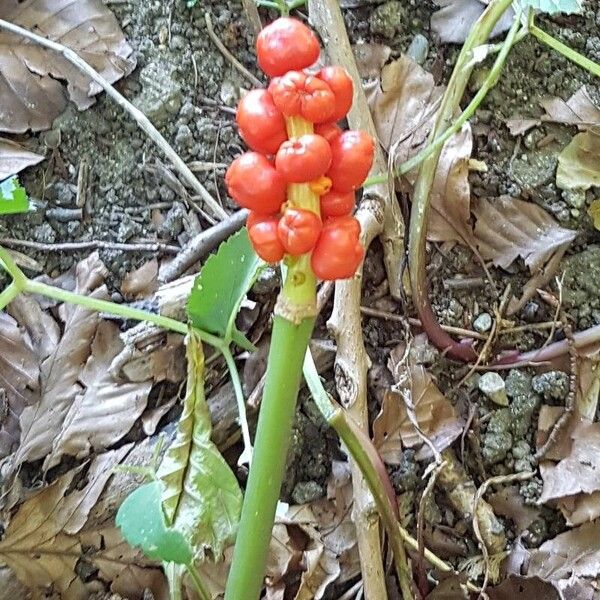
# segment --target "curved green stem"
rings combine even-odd
[[[581,54],[565,44],[561,42],[534,24],[532,19],[529,25],[529,32],[540,41],[561,54],[574,63],[585,69],[597,77],[600,77],[600,64],[597,63]]]
[[[275,315],[265,385],[256,434],[253,455],[232,562],[225,592],[225,600],[258,600],[262,587],[273,524],[285,468],[304,357],[314,324],[314,319],[305,319],[298,326],[279,316]]]
[[[477,357],[470,344],[462,344],[457,342],[442,330],[434,314],[429,301],[426,273],[426,258],[425,247],[431,190],[441,151],[440,146],[423,161],[414,187],[409,232],[409,267],[413,301],[430,341],[439,348],[445,351],[449,357],[469,362]],[[472,29],[461,51],[442,101],[430,138],[433,142],[440,134],[452,125],[454,115],[466,88],[473,67],[470,63],[473,49],[486,42],[491,32],[499,19],[511,5],[512,0],[492,0]]]
[[[252,446],[246,412],[246,407],[245,400],[237,368],[233,356],[229,347],[225,347],[221,350],[225,359],[231,378],[237,403],[241,429],[244,446],[244,450],[239,460],[239,464],[246,463],[251,464],[252,452]]]
[[[22,292],[15,283],[13,280],[10,285],[5,288],[0,294],[0,310],[4,309],[13,300]]]
[[[420,164],[437,150],[441,148],[450,137],[459,131],[462,127],[473,115],[490,90],[496,85],[511,48],[525,37],[528,28],[518,29],[519,23],[518,17],[514,23],[506,38],[502,43],[497,45],[499,53],[492,67],[478,92],[451,127],[438,136],[432,143],[427,145],[413,157],[402,163],[394,172],[394,176],[399,177],[409,172]],[[362,187],[366,187],[387,182],[389,178],[388,174],[378,174],[367,179]]]

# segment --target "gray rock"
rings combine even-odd
[[[550,371],[537,376],[532,379],[532,385],[534,390],[543,396],[546,401],[562,401],[566,399],[569,391],[569,376],[565,373],[561,371]]]
[[[483,374],[480,378],[478,384],[479,390],[494,403],[503,406],[508,406],[509,403],[505,387],[505,383],[501,376],[497,372],[491,371]]]
[[[387,39],[392,39],[400,29],[405,18],[406,9],[402,2],[396,0],[392,0],[377,7],[371,14],[369,20],[370,29],[373,34],[380,35]]]
[[[298,504],[303,504],[311,502],[323,496],[324,494],[324,488],[315,481],[308,481],[306,482],[298,482],[293,489],[292,496],[293,501]]]
[[[413,39],[410,44],[406,52],[407,55],[414,60],[417,64],[422,65],[425,61],[427,57],[429,49],[429,43],[426,37],[421,34],[417,34]]]
[[[506,458],[508,451],[512,448],[513,438],[510,432],[511,426],[511,412],[506,408],[495,411],[489,421],[486,433],[483,439],[482,456],[487,465],[491,465],[502,462]]]
[[[492,317],[487,313],[482,313],[473,321],[473,328],[480,333],[484,333],[490,330],[492,326]]]
[[[516,369],[511,369],[505,381],[507,395],[512,399],[525,395],[530,395],[532,392],[531,376],[524,372]]]

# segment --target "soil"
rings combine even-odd
[[[103,94],[92,108],[80,113],[72,105],[45,134],[24,137],[29,146],[46,154],[49,160],[25,173],[22,180],[39,209],[24,217],[11,217],[0,220],[0,236],[49,243],[95,240],[115,242],[157,241],[183,246],[190,237],[211,224],[194,210],[166,161],[133,121]],[[223,187],[223,166],[244,149],[235,129],[233,110],[243,90],[252,86],[218,51],[207,34],[204,12],[210,13],[216,33],[233,54],[255,74],[252,33],[239,2],[203,0],[190,9],[183,0],[111,3],[135,52],[137,67],[134,73],[115,87],[147,114],[185,161],[209,164],[196,173],[200,181],[228,209],[234,209]],[[594,98],[600,101],[600,89],[587,73],[529,38],[512,52],[497,86],[488,96],[473,120],[475,158],[486,163],[489,171],[471,175],[473,196],[494,197],[505,194],[533,201],[548,210],[565,226],[578,229],[578,236],[563,262],[565,307],[578,330],[600,323],[600,233],[594,229],[585,209],[600,190],[591,190],[583,200],[566,197],[553,184],[557,155],[577,131],[567,126],[543,124],[520,138],[513,138],[503,122],[511,116],[538,117],[542,112],[538,101],[546,95],[567,98],[585,83]],[[475,405],[481,438],[467,450],[465,463],[478,486],[486,476],[528,469],[534,464],[533,453],[539,403],[562,404],[568,391],[568,375],[557,371],[541,379],[526,368],[502,373],[511,405],[499,408],[479,391],[475,375],[460,389],[454,388],[468,370],[434,353],[429,368],[437,375],[439,387],[460,410]],[[352,42],[367,41],[389,45],[392,58],[408,51],[441,81],[448,77],[458,48],[439,43],[428,29],[434,3],[420,0],[341,0]],[[429,247],[429,268],[433,308],[442,323],[470,329],[483,314],[491,315],[508,283],[517,295],[529,275],[522,264],[510,271],[492,270],[495,288],[487,284],[482,268],[469,251],[461,247],[443,248]],[[342,457],[334,435],[328,430],[305,391],[297,413],[283,500],[305,503],[323,495],[332,460]],[[365,316],[363,330],[367,351],[373,364],[369,377],[371,417],[378,414],[383,389],[389,386],[392,377],[386,367],[391,350],[406,337],[399,323]],[[583,15],[542,20],[545,28],[591,58],[600,62],[600,8],[590,1]],[[389,296],[380,247],[376,242],[368,253],[364,281],[364,305],[389,313],[415,312]],[[398,493],[423,490],[426,463],[417,461],[412,451],[404,452],[402,463],[389,471]],[[122,277],[149,258],[149,254],[101,250],[100,255],[112,274],[109,283],[116,299]],[[55,277],[86,256],[87,252],[26,251],[39,264],[39,271]],[[76,208],[78,176],[82,163],[88,163],[89,176],[82,219],[62,220],[48,217],[48,210]],[[548,509],[530,530],[528,540],[533,547],[561,529],[559,513]],[[553,310],[538,299],[532,300],[512,319],[517,326],[551,320]],[[529,349],[542,345],[548,332],[534,330],[501,339],[505,347]],[[451,527],[460,516],[446,508],[432,512],[431,525]],[[532,505],[541,493],[539,479],[521,485],[521,493]],[[484,282],[462,290],[452,285],[460,277],[477,278]],[[478,67],[472,81],[480,81],[490,64]],[[420,493],[415,493],[409,511],[415,516]],[[318,335],[326,338],[325,318],[319,320]],[[333,373],[324,374],[333,393]],[[540,139],[553,140],[538,148]]]

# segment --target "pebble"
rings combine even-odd
[[[544,399],[548,401],[552,400],[557,401],[562,401],[566,399],[569,392],[569,376],[565,373],[561,371],[550,371],[532,378],[532,386],[535,391],[543,396]]]
[[[492,317],[487,313],[482,313],[476,317],[473,323],[473,327],[477,332],[482,333],[488,332],[492,326]]]
[[[412,40],[407,50],[406,54],[415,61],[418,65],[423,65],[427,57],[429,50],[429,43],[426,37],[421,34],[417,34]]]
[[[486,372],[480,378],[478,384],[479,390],[493,402],[498,405],[503,406],[508,406],[509,402],[506,392],[505,383],[501,376],[495,372]]]

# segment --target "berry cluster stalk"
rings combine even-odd
[[[234,552],[224,600],[258,600],[262,588],[274,519],[284,473],[304,358],[313,329],[316,312],[316,278],[310,266],[310,253],[289,260],[286,279],[276,307],[264,390],[255,439],[254,450]],[[319,199],[307,183],[288,185],[288,205],[319,213]],[[286,120],[288,137],[296,137],[314,132],[312,124],[298,116]]]

